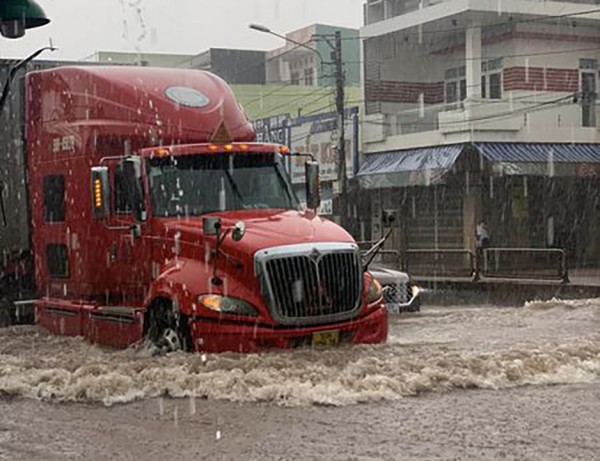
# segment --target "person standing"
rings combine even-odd
[[[481,219],[476,227],[476,269],[475,280],[478,280],[482,267],[482,263],[484,254],[484,250],[490,246],[490,236],[488,228],[485,220]]]
[[[477,225],[476,232],[476,244],[477,248],[482,250],[490,246],[490,236],[486,221],[482,219]]]

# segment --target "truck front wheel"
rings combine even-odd
[[[186,351],[190,350],[190,345],[188,327],[186,319],[178,314],[170,301],[160,300],[149,307],[146,313],[144,325],[144,338],[146,344],[153,346],[155,354],[164,354],[182,350]]]

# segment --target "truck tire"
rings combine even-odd
[[[180,351],[189,351],[190,347],[189,334],[187,330],[187,321],[176,313],[172,303],[167,300],[159,300],[149,307],[146,314],[144,325],[144,342],[156,349],[152,352],[157,355]]]

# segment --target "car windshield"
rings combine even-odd
[[[284,171],[277,157],[271,154],[243,154],[194,155],[177,157],[154,158],[149,161],[149,178],[154,214],[159,217],[196,216],[212,212],[248,209],[299,209],[298,201],[290,188]]]

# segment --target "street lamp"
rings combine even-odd
[[[260,32],[272,35],[294,44],[298,46],[306,49],[314,53],[319,57],[322,68],[324,64],[324,60],[320,52],[316,49],[307,45],[306,43],[299,42],[281,34],[277,33],[273,31],[269,28],[263,25],[255,24],[250,24],[249,28],[254,30]]]
[[[346,227],[347,223],[348,208],[346,199],[347,187],[346,161],[345,140],[345,75],[343,67],[342,46],[342,39],[340,31],[336,31],[335,34],[325,34],[313,36],[313,38],[323,39],[329,46],[332,50],[332,54],[335,71],[336,103],[336,109],[338,117],[338,124],[339,136],[337,148],[338,160],[338,179],[340,186],[339,201],[340,207],[340,219],[342,226]],[[321,54],[318,50],[307,45],[275,32],[263,25],[254,24],[250,24],[250,28],[256,31],[269,34],[277,37],[313,52],[320,58],[322,72],[325,63]],[[333,42],[329,39],[333,37]]]
[[[13,66],[11,66],[8,73],[8,77],[4,85],[2,92],[0,96],[0,113],[1,113],[7,100],[10,90],[11,85],[17,73],[20,69],[24,67],[31,61],[37,57],[41,54],[46,51],[56,51],[56,48],[50,42],[50,45],[39,49],[26,58],[20,61]]]
[[[46,16],[42,8],[33,0],[3,0],[0,4],[0,34],[6,38],[15,39],[23,37],[27,29],[43,26],[51,22]]]

